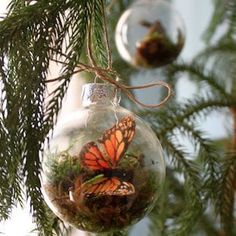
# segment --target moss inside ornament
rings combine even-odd
[[[138,221],[151,210],[161,192],[165,174],[165,168],[160,144],[151,129],[139,118],[127,110],[119,106],[115,97],[115,88],[109,85],[99,84],[90,84],[85,86],[83,96],[85,107],[67,119],[55,133],[50,145],[50,149],[46,152],[43,167],[44,174],[42,184],[46,201],[57,216],[79,229],[92,232],[106,232],[120,230]]]
[[[139,1],[135,3],[123,13],[117,25],[116,32],[116,45],[121,56],[128,62],[136,67],[143,68],[157,68],[168,64],[174,61],[180,53],[184,45],[185,39],[184,24],[181,17],[168,2],[159,0],[154,1]]]

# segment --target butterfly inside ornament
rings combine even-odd
[[[123,177],[127,174],[122,173],[117,167],[122,157],[123,157],[132,141],[135,134],[135,120],[130,116],[126,116],[111,128],[105,131],[100,139],[98,140],[100,148],[98,146],[94,141],[88,143],[84,145],[80,152],[79,156],[80,164],[86,171],[90,172],[92,171],[97,173],[95,177],[92,178],[81,184],[81,186],[76,186],[74,193],[75,195],[82,194],[86,196],[95,195],[109,195],[120,196],[129,195],[135,193],[135,188],[132,183],[123,180],[121,177]]]

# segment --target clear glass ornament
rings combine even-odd
[[[115,36],[117,48],[120,54],[124,60],[136,67],[143,68],[157,68],[168,64],[175,60],[183,48],[185,40],[185,27],[181,16],[167,1],[159,0],[142,0],[135,3],[123,13],[118,22],[116,29],[116,34]]]
[[[161,193],[162,186],[165,176],[165,165],[161,146],[153,131],[142,119],[119,105],[119,96],[117,96],[117,90],[113,85],[92,83],[84,85],[82,95],[83,107],[59,123],[55,129],[53,137],[50,142],[49,148],[45,151],[43,165],[42,184],[43,192],[46,202],[55,214],[64,221],[79,229],[92,232],[107,232],[120,230],[138,221],[152,209],[158,197]]]

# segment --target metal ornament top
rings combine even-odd
[[[81,96],[82,100],[82,104],[84,107],[95,104],[98,105],[112,105],[118,104],[120,99],[117,91],[117,87],[113,85],[109,84],[99,83],[89,83],[82,86],[82,94]]]

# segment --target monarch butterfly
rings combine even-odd
[[[84,145],[81,150],[79,156],[79,160],[81,165],[85,170],[92,171],[107,171],[116,169],[119,162],[127,150],[135,134],[135,128],[136,124],[134,119],[130,116],[125,116],[115,125],[111,128],[105,131],[102,136],[98,141],[100,144],[101,150],[95,142],[90,142]],[[105,174],[100,174],[89,180],[83,183],[75,184],[75,194],[80,194],[88,196],[93,195],[97,195],[102,196],[106,195],[121,196],[129,195],[135,193],[135,188],[132,183],[123,181],[118,177],[107,177],[103,175]]]

